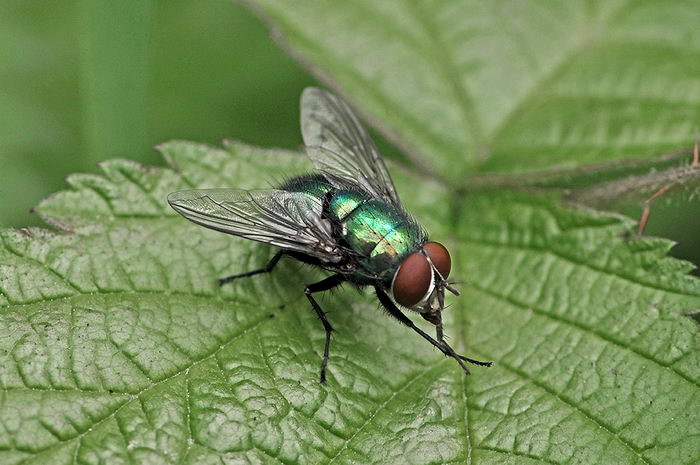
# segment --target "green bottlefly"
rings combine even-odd
[[[465,373],[470,374],[464,362],[490,367],[491,362],[481,362],[458,354],[444,339],[442,317],[446,290],[459,295],[447,280],[451,269],[451,256],[442,244],[430,240],[422,227],[403,207],[387,169],[373,142],[348,105],[335,95],[317,88],[306,88],[301,96],[301,125],[306,151],[317,171],[291,179],[275,189],[246,190],[236,189],[199,189],[176,192],[168,195],[168,202],[175,210],[190,221],[208,228],[278,247],[278,251],[265,267],[219,279],[221,286],[233,280],[271,271],[282,257],[288,256],[332,273],[329,277],[305,287],[305,294],[325,328],[326,334],[320,381],[325,384],[332,328],[324,312],[313,296],[317,292],[326,291],[347,282],[363,287],[372,286],[380,303],[390,315],[419,334],[446,355],[456,360]],[[436,338],[430,336],[405,315],[401,308],[415,311],[436,327]]]

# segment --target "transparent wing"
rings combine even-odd
[[[176,192],[169,195],[167,200],[173,209],[189,220],[205,227],[244,238],[272,245],[287,250],[300,252],[320,258],[328,262],[337,262],[342,258],[340,249],[332,238],[330,224],[321,218],[322,202],[318,199],[303,193],[271,189],[250,191],[235,189],[202,189]]]
[[[337,96],[317,88],[305,88],[301,100],[301,129],[307,153],[317,169],[330,175],[331,181],[338,180],[358,185],[373,195],[397,206],[401,205],[390,175],[373,142],[349,106]]]

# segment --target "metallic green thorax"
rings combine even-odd
[[[378,199],[373,199],[367,194],[358,190],[338,190],[333,187],[321,176],[308,176],[294,179],[282,187],[286,190],[304,192],[320,199],[330,192],[329,207],[332,218],[340,227],[340,234],[350,248],[360,255],[359,263],[362,269],[357,272],[355,277],[360,281],[364,280],[379,279],[388,284],[393,277],[395,271],[406,256],[415,251],[427,240],[425,233],[415,220],[401,209]]]

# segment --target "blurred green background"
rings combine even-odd
[[[72,172],[97,172],[96,163],[107,158],[122,157],[160,166],[162,162],[152,146],[171,139],[183,139],[216,144],[226,137],[262,146],[297,148],[301,142],[298,126],[298,99],[302,89],[317,82],[274,43],[263,24],[244,7],[230,0],[122,0],[118,2],[103,0],[32,1],[4,0],[0,7],[0,119],[0,227],[17,227],[41,224],[28,210],[43,198],[65,187],[64,178]],[[672,254],[700,264],[699,218],[691,213],[700,211],[699,199],[683,200],[687,193],[656,202],[647,232],[679,241]],[[638,218],[640,205],[632,205],[623,212]]]
[[[162,162],[152,146],[174,138],[217,144],[224,138],[236,138],[252,144],[293,148],[299,147],[298,102],[301,89],[316,82],[271,41],[265,27],[245,8],[229,0],[107,1],[102,0],[34,1],[7,0],[0,3],[0,143],[0,226],[23,226],[40,224],[28,210],[48,194],[65,187],[64,178],[72,172],[96,172],[95,162],[119,156],[161,166]]]

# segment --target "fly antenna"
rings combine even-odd
[[[444,281],[444,287],[453,294],[457,296],[460,296],[460,292],[449,284],[448,282]]]

